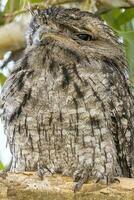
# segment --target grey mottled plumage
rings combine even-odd
[[[52,173],[60,173],[71,176],[78,182],[75,188],[76,190],[85,182],[90,179],[103,180],[109,182],[113,181],[115,176],[120,176],[133,177],[133,155],[134,115],[133,98],[127,75],[127,65],[121,45],[117,40],[112,31],[101,21],[92,14],[75,9],[52,8],[46,10],[35,12],[29,28],[27,39],[27,47],[22,58],[18,62],[5,84],[2,91],[3,109],[3,118],[5,130],[13,158],[12,170],[19,171],[46,169]]]

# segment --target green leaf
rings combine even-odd
[[[35,3],[44,2],[42,0],[30,0],[31,3]]]
[[[134,31],[127,31],[125,32],[121,31],[117,31],[118,35],[122,36],[124,39],[129,41],[130,43],[131,41],[134,46]]]
[[[124,42],[125,46],[127,60],[128,62],[128,66],[129,70],[130,78],[134,84],[134,30],[132,31],[119,31],[118,34],[123,37]]]
[[[129,8],[131,9],[127,9],[122,12],[122,9],[114,9],[111,11],[107,13],[102,15],[102,17],[115,31],[119,36],[123,37],[123,40],[125,45],[126,55],[128,62],[129,68],[129,72],[131,80],[134,82],[134,8]]]
[[[117,8],[115,9],[113,9],[107,13],[102,15],[103,20],[105,20],[113,29],[117,29],[118,31],[119,28],[117,22],[117,20],[121,13],[121,10]]]
[[[103,20],[104,20],[115,30],[121,31],[122,30],[126,30],[126,26],[127,28],[127,30],[133,30],[134,26],[134,20],[133,22],[134,16],[134,8],[126,9],[124,12],[122,9],[118,8],[114,9],[113,9],[107,13],[102,15]]]
[[[0,170],[3,170],[4,168],[4,164],[3,166],[2,162],[0,162]]]
[[[5,8],[5,12],[11,12],[11,13],[15,11],[20,9],[21,1],[22,0],[8,0],[6,5]]]
[[[3,12],[0,11],[0,25],[3,25],[4,23],[4,19]]]
[[[134,17],[134,8],[129,8],[131,9],[127,9],[122,13],[121,13],[117,19],[117,22],[120,27],[121,25],[126,23],[133,19]]]
[[[30,1],[24,0],[8,0],[5,8],[5,12],[12,12],[20,10],[25,7],[26,7],[28,3],[39,3],[44,1],[42,0],[28,0]]]
[[[129,67],[130,80],[131,79],[133,83],[134,81],[134,52],[133,43],[129,41],[125,40],[124,43],[125,43],[126,53],[127,58]]]
[[[0,85],[3,85],[6,79],[6,75],[5,77],[0,71]]]

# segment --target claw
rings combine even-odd
[[[99,183],[100,181],[100,176],[96,181],[95,183]]]
[[[44,168],[42,167],[40,167],[39,169],[38,167],[37,174],[40,178],[42,181],[44,177],[45,172],[46,173]]]
[[[117,182],[120,183],[120,180],[118,178],[114,178],[113,181],[113,183]]]
[[[88,182],[89,178],[89,173],[90,175],[89,170],[90,169],[88,169],[83,171],[81,170],[82,171],[77,171],[75,175],[74,173],[74,181],[77,181],[77,183],[75,184],[73,189],[74,193],[78,191],[82,188],[83,184]]]
[[[45,174],[48,172],[52,175],[53,175],[53,174],[50,169],[46,166],[41,166],[38,162],[37,171],[37,175],[41,178],[39,179],[43,180]]]
[[[111,183],[119,182],[120,184],[120,180],[119,179],[114,177],[110,177],[108,173],[107,175],[103,175],[102,177],[98,177],[98,178],[95,183],[99,183],[100,182],[107,185],[107,186]]]
[[[75,193],[81,189],[83,184],[83,181],[78,181],[74,186],[73,190],[74,192]]]

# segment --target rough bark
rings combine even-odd
[[[70,200],[74,199],[79,200],[87,200],[91,199],[96,200],[130,200],[134,200],[134,179],[122,178],[120,178],[120,183],[115,183],[108,186],[104,185],[96,184],[92,182],[88,182],[88,183],[83,185],[82,189],[78,192],[74,193],[72,189],[74,183],[73,183],[71,178],[58,175],[50,176],[46,176],[43,181],[40,180],[36,174],[37,173],[26,172],[28,173],[22,174],[8,173],[8,176],[4,179],[0,178],[0,199],[3,200],[35,200],[33,199],[40,200]]]

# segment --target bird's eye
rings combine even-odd
[[[77,36],[82,40],[88,41],[92,40],[92,36],[88,34],[78,34]]]

